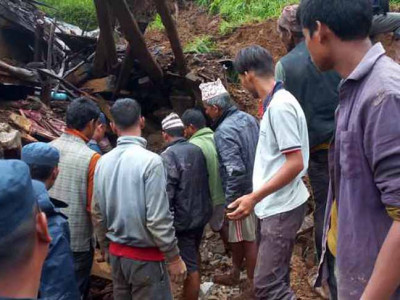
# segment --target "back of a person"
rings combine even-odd
[[[49,233],[52,238],[49,249],[48,255],[44,263],[43,268],[40,291],[41,299],[53,299],[53,298],[69,300],[74,300],[79,298],[79,292],[74,273],[74,265],[72,252],[70,248],[70,233],[67,219],[59,213],[54,212],[50,215],[46,213],[48,224]],[[60,267],[64,269],[61,277],[60,275]]]
[[[293,50],[281,59],[280,62],[285,72],[285,89],[289,91],[300,103],[306,116],[308,125],[310,146],[312,148],[328,141],[332,138],[335,126],[334,114],[338,104],[338,86],[340,82],[340,78],[338,74],[333,71],[321,73],[317,70],[311,59],[304,41],[296,46]]]
[[[225,203],[225,196],[223,191],[222,184],[219,172],[219,165],[218,156],[214,140],[214,135],[213,131],[209,128],[205,127],[197,132],[189,141],[191,143],[197,146],[201,149],[206,160],[209,178],[209,184],[211,196],[214,205],[220,205]]]
[[[174,199],[170,199],[173,205],[171,208],[174,213],[174,226],[177,232],[187,231],[202,228],[208,222],[212,212],[211,200],[208,183],[208,176],[207,167],[204,155],[199,147],[182,139],[182,140],[167,148],[163,155],[173,156],[177,166],[180,180],[176,189]]]
[[[147,150],[139,144],[130,145],[119,145],[101,158],[96,169],[96,184],[99,195],[97,198],[101,207],[105,207],[105,214],[107,222],[106,226],[108,229],[107,236],[111,241],[137,247],[153,247],[157,246],[152,241],[151,235],[146,226],[146,196],[150,196],[150,193],[161,193],[158,191],[146,191],[145,184],[146,177],[149,171],[158,165],[162,164],[161,159],[158,155]],[[128,139],[135,139],[140,143],[146,144],[145,140],[141,138],[124,137],[119,140]]]
[[[74,252],[87,251],[90,249],[90,244],[92,232],[91,221],[88,213],[86,209],[87,201],[88,178],[89,164],[95,152],[87,147],[84,141],[77,137],[67,134],[63,134],[62,136],[51,143],[51,144],[60,151],[59,174],[55,183],[49,193],[52,198],[58,199],[70,205],[61,211],[69,217],[69,221],[71,232],[71,247]]]
[[[243,183],[243,195],[252,192],[252,178],[255,156],[259,133],[259,126],[257,120],[252,116],[235,108],[235,111],[226,117],[223,121],[217,128],[215,132],[215,140],[218,147],[224,147],[224,144],[218,145],[219,135],[225,135],[234,141],[238,146],[242,156],[242,160],[245,164],[246,170],[247,170],[246,179]],[[226,173],[228,170],[222,170],[222,177],[228,176]]]

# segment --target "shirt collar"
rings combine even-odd
[[[381,43],[377,43],[370,49],[369,50],[355,69],[348,77],[346,80],[353,80],[357,81],[362,79],[362,78],[368,74],[375,64],[378,59],[386,53],[386,52]]]
[[[143,137],[135,136],[122,136],[118,138],[117,142],[117,146],[132,145],[138,145],[144,148],[148,147],[147,146],[147,141]]]
[[[268,94],[266,98],[263,102],[263,111],[265,112],[273,97],[276,92],[284,88],[284,85],[282,81],[276,81],[276,82],[272,91]]]
[[[89,142],[89,139],[83,134],[79,131],[75,129],[66,128],[65,133],[78,137],[85,141],[86,143]]]
[[[203,128],[199,130],[195,133],[193,134],[192,138],[198,137],[201,136],[208,134],[213,134],[213,132],[210,128],[206,127]]]

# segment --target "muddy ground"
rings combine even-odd
[[[183,45],[189,43],[196,37],[204,35],[211,35],[216,44],[217,50],[212,54],[186,55],[190,69],[195,69],[205,81],[215,80],[222,74],[220,60],[233,59],[238,50],[248,45],[258,44],[269,50],[276,61],[281,57],[286,54],[286,50],[283,46],[276,30],[276,19],[272,19],[259,23],[245,25],[226,35],[221,35],[218,30],[221,21],[219,17],[209,15],[206,10],[193,4],[189,4],[179,10],[178,19],[178,31]],[[292,271],[291,278],[291,285],[299,299],[322,299],[312,290],[308,281],[311,274],[315,273],[316,269],[313,252],[312,232],[298,238],[291,264]],[[214,274],[227,271],[231,265],[231,259],[224,254],[223,244],[217,235],[208,230],[201,246],[202,268],[202,282],[211,282]],[[257,103],[247,92],[242,89],[239,84],[230,82],[229,89],[233,99],[240,108],[256,116],[257,112]],[[151,49],[170,55],[171,51],[167,37],[162,31],[151,30],[146,33],[146,40]],[[240,294],[239,286],[231,287],[213,286],[205,299],[228,299]],[[103,280],[95,279],[93,293],[93,299],[112,299],[111,285]],[[149,143],[157,153],[162,145],[160,136],[156,133],[157,129],[155,127],[150,136]],[[390,35],[378,37],[378,40],[382,41],[390,56],[393,55],[392,41]],[[245,271],[241,277],[245,279]]]

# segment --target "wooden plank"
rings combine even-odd
[[[167,4],[165,0],[154,0],[156,5],[157,10],[160,16],[164,26],[172,48],[178,68],[178,70],[181,76],[185,76],[188,72],[186,64],[184,55],[180,41],[177,29],[176,30],[175,22],[170,12]]]
[[[109,2],[106,0],[94,0],[96,11],[98,21],[100,30],[100,34],[96,51],[96,56],[94,62],[94,74],[99,73],[101,74],[101,71],[105,71],[107,72],[117,65],[118,62],[116,48],[113,35],[113,28],[111,20]],[[105,66],[108,70],[103,70]]]
[[[120,24],[121,29],[129,43],[132,50],[132,54],[134,58],[138,59],[141,66],[147,73],[151,79],[157,82],[161,81],[163,77],[163,73],[160,67],[151,54],[148,50],[145,41],[144,37],[134,17],[130,11],[127,4],[125,0],[108,0],[112,2],[112,7],[115,15]]]

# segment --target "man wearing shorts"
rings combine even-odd
[[[220,79],[215,82],[201,84],[202,99],[206,110],[206,114],[214,121],[215,133],[215,142],[220,164],[220,172],[227,205],[244,195],[252,192],[252,179],[254,162],[259,130],[259,126],[255,118],[246,113],[241,111],[232,104],[228,93]],[[229,285],[234,285],[239,283],[240,279],[240,269],[245,258],[246,260],[247,275],[249,282],[246,286],[248,287],[240,297],[246,297],[246,299],[252,297],[252,287],[257,254],[256,234],[256,218],[253,213],[243,220],[229,221],[229,241],[232,251],[233,270],[228,274],[214,276],[214,282],[218,284]]]
[[[215,232],[219,233],[223,241],[226,249],[228,242],[228,233],[227,226],[224,226],[225,212],[225,197],[219,170],[219,162],[214,140],[214,132],[208,127],[206,127],[206,121],[205,117],[201,111],[197,109],[188,109],[182,116],[182,120],[185,126],[185,137],[189,139],[189,142],[197,146],[201,149],[206,160],[210,193],[213,205],[213,214],[209,222],[211,229]]]
[[[199,250],[204,228],[210,219],[212,212],[212,204],[209,189],[208,175],[206,161],[201,149],[197,146],[187,141],[184,137],[184,126],[181,120],[177,114],[172,113],[162,121],[162,135],[164,140],[167,144],[166,150],[161,154],[167,173],[167,190],[171,212],[173,213],[174,219],[174,225],[181,255],[187,267],[188,274],[183,286],[183,299],[188,300],[198,300],[200,289],[200,282],[199,263],[200,259]]]

